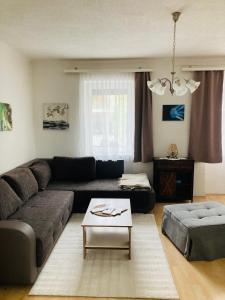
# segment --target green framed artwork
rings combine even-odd
[[[12,129],[12,112],[10,104],[0,102],[0,131],[11,131]]]

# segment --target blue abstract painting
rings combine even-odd
[[[184,115],[185,105],[181,104],[182,105],[163,105],[162,118],[163,121],[183,121],[184,119]]]

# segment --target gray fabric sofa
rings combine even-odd
[[[148,212],[154,207],[155,199],[155,195],[153,190],[142,189],[138,190],[121,190],[118,185],[118,178],[123,172],[123,161],[111,162],[96,162],[93,157],[79,158],[75,159],[62,157],[57,157],[49,160],[38,159],[17,168],[2,175],[0,179],[0,278],[0,284],[29,284],[34,282],[65,226],[72,212],[85,212],[91,198],[96,197],[113,197],[117,198],[126,197],[131,198],[132,212]]]

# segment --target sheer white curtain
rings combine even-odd
[[[90,74],[80,74],[80,97],[79,101],[80,117],[80,155],[92,155],[99,159],[133,159],[134,129],[134,73],[103,74],[99,73],[99,74],[92,73]]]

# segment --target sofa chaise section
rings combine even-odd
[[[110,161],[105,161],[97,160],[93,157],[73,158],[61,157],[55,157],[48,161],[51,167],[52,173],[52,179],[47,187],[50,190],[65,190],[74,191],[75,195],[74,206],[73,211],[85,213],[91,199],[92,198],[118,198],[118,204],[119,202],[119,198],[129,198],[131,201],[131,208],[133,213],[146,213],[153,209],[155,202],[155,193],[153,189],[146,188],[126,189],[121,189],[119,185],[119,179],[124,172],[124,160]]]
[[[119,180],[114,178],[110,179],[96,179],[92,181],[82,182],[76,182],[54,181],[50,182],[47,188],[49,190],[68,190],[75,192],[73,212],[77,212],[82,213],[86,212],[88,206],[91,198],[118,198],[118,206],[119,204],[119,198],[129,198],[131,202],[132,213],[147,213],[154,208],[155,200],[155,194],[153,190],[145,189],[135,189],[131,190],[127,189],[121,189],[119,186]]]

